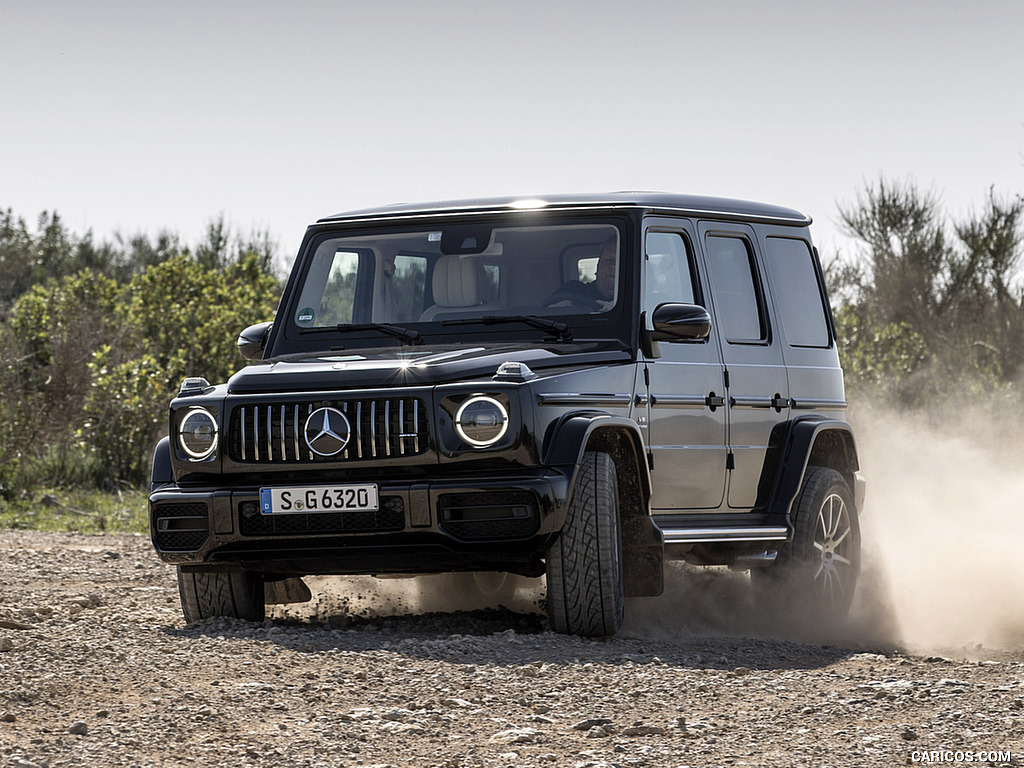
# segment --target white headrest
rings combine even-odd
[[[434,268],[432,284],[434,304],[445,307],[470,307],[480,303],[480,267],[477,259],[461,257],[457,255],[445,255],[440,258]]]

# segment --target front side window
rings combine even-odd
[[[574,336],[590,328],[618,321],[623,315],[623,235],[616,223],[576,219],[558,223],[502,225],[486,223],[441,223],[325,235],[316,240],[304,268],[292,314],[291,338],[334,329],[345,324],[386,324],[413,327],[418,334],[462,334],[452,327],[459,321],[469,334],[482,330],[468,321],[485,317],[522,316],[547,318],[579,327]],[[487,323],[493,336],[498,326],[522,333],[524,324]]]
[[[690,249],[682,234],[674,232],[648,232],[646,239],[646,288],[644,302],[644,309],[649,320],[654,309],[660,304],[671,302],[693,304],[699,303],[695,283],[695,276]]]
[[[706,248],[715,304],[720,326],[727,341],[731,343],[759,343],[767,340],[767,331],[752,253],[748,241],[741,237],[710,235],[706,238]]]
[[[325,249],[317,253],[317,263],[320,279],[314,283],[308,283],[301,296],[294,321],[302,327],[321,327],[353,322],[357,282],[360,271],[360,251],[339,247],[333,250]]]

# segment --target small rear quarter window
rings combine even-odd
[[[807,241],[793,238],[767,237],[765,254],[772,279],[772,292],[788,344],[795,347],[830,347],[831,340],[825,307],[825,302],[814,261],[813,254]]]

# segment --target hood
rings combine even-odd
[[[365,389],[384,387],[430,385],[477,379],[490,380],[503,362],[522,362],[539,375],[545,370],[629,362],[630,354],[617,342],[584,342],[546,346],[529,346],[510,344],[485,347],[446,346],[390,347],[347,353],[327,353],[315,356],[304,355],[254,363],[235,374],[228,382],[228,394],[280,393],[310,391]]]

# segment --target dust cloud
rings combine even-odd
[[[304,579],[313,594],[311,603],[270,607],[269,614],[272,618],[306,621],[313,619],[343,624],[346,617],[369,619],[387,616],[458,612],[502,608],[518,613],[543,613],[544,578],[528,578],[506,573],[485,572],[428,574],[396,577],[353,576],[344,577],[312,576]]]
[[[868,478],[868,497],[862,525],[867,567],[875,586],[883,591],[876,598],[888,601],[896,620],[897,640],[915,649],[961,648],[967,646],[1024,647],[1024,460],[1019,430],[1022,423],[1014,418],[997,421],[979,408],[961,421],[941,426],[923,420],[889,414],[867,414],[856,425],[863,470]]]
[[[898,647],[921,653],[975,654],[985,648],[1024,649],[1024,420],[994,419],[981,407],[953,421],[875,412],[851,413],[864,475],[868,480],[866,504],[862,518],[863,566],[856,598],[849,618],[839,626],[799,626],[751,600],[748,576],[718,568],[701,569],[673,563],[667,567],[665,595],[631,601],[625,632],[637,636],[664,637],[688,633],[769,636],[803,641]]]

